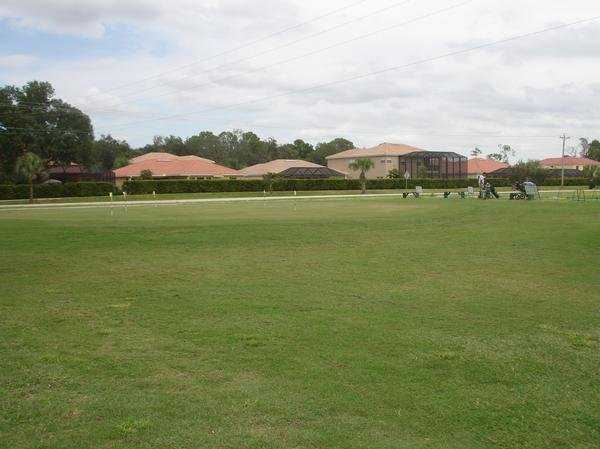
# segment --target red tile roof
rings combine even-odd
[[[185,177],[189,176],[210,177],[226,177],[230,176],[239,177],[244,175],[238,171],[195,156],[186,156],[180,157],[165,153],[160,153],[164,155],[158,158],[154,157],[146,158],[121,168],[114,170],[115,176],[118,178],[139,177],[142,171],[146,170],[150,170],[155,177]]]
[[[425,151],[421,149],[403,144],[383,143],[371,148],[363,148],[347,150],[339,153],[328,156],[326,159],[339,159],[368,157],[391,156],[401,156],[412,153]]]
[[[214,163],[214,161],[193,155],[183,156],[177,156],[169,153],[161,152],[150,152],[134,158],[130,160],[131,164],[149,160],[164,161],[184,160],[202,160],[207,162]]]
[[[600,166],[600,162],[590,159],[583,157],[578,157],[564,156],[564,166]],[[561,166],[563,158],[559,157],[555,158],[548,158],[540,161],[540,166]]]
[[[468,175],[476,175],[484,173],[489,173],[499,169],[505,168],[509,166],[509,164],[489,159],[477,158],[473,158],[468,160]]]

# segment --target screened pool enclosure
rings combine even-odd
[[[468,158],[453,152],[425,151],[421,151],[399,156],[399,173],[403,174],[407,171],[410,175],[411,179],[450,179],[467,178],[468,174]]]

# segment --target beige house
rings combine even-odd
[[[563,158],[559,157],[555,158],[551,158],[545,159],[540,161],[540,165],[544,168],[551,169],[561,169],[564,162],[564,169],[572,169],[576,170],[583,171],[585,167],[592,166],[600,166],[600,162],[590,159],[583,157],[578,157],[566,156]]]
[[[321,165],[303,160],[287,159],[277,159],[264,163],[253,165],[240,170],[240,173],[247,179],[262,179],[263,176],[269,173],[275,174],[279,174],[291,168],[313,168],[322,167]]]
[[[334,170],[348,173],[348,177],[354,179],[359,178],[360,172],[351,170],[350,165],[357,159],[363,159],[367,158],[373,160],[373,168],[367,172],[367,179],[387,178],[391,170],[397,170],[401,176],[408,172],[411,179],[423,178],[432,179],[467,178],[467,158],[454,152],[430,151],[402,144],[383,143],[373,147],[348,150],[326,157],[328,167]]]
[[[373,161],[374,166],[367,174],[367,178],[371,179],[384,178],[388,176],[391,169],[400,170],[399,157],[411,153],[425,151],[411,146],[400,144],[383,143],[371,148],[363,148],[344,151],[327,157],[327,166],[332,169],[347,173],[349,178],[354,179],[359,179],[360,172],[351,170],[348,166],[357,159],[369,158]]]

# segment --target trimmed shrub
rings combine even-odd
[[[13,185],[0,185],[0,199],[13,199],[15,194]]]
[[[248,191],[253,192],[262,191],[266,189],[266,183],[262,180],[220,180],[136,180],[126,181],[123,186],[123,190],[129,194],[150,194],[154,191],[158,194],[193,193],[236,192]]]

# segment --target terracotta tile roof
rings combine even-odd
[[[210,163],[215,163],[215,161],[197,156],[195,155],[187,155],[185,156],[180,156],[179,159],[182,160],[197,160],[204,161]]]
[[[268,173],[279,173],[290,168],[303,167],[322,167],[321,165],[303,160],[287,159],[279,159],[268,162],[254,165],[240,170],[240,172],[246,176],[262,176]]]
[[[383,143],[371,148],[363,148],[344,151],[327,157],[326,159],[338,159],[355,158],[368,157],[391,156],[401,156],[412,153],[425,151],[425,150],[407,145],[401,144]]]
[[[600,166],[600,162],[590,159],[583,157],[578,157],[564,156],[564,166]],[[559,157],[555,158],[548,158],[540,161],[540,166],[561,166],[563,158]]]
[[[150,170],[155,177],[181,177],[194,176],[211,177],[242,176],[242,174],[238,171],[198,157],[178,157],[164,152],[160,158],[148,158],[118,169],[114,170],[115,176],[118,178],[139,177],[143,170]]]
[[[211,163],[214,163],[214,161],[193,155],[183,156],[177,156],[169,153],[161,152],[150,152],[137,157],[131,159],[130,162],[131,164],[150,160],[161,161],[165,161],[186,160],[200,160]]]
[[[468,160],[468,175],[477,175],[483,173],[488,173],[504,168],[509,167],[509,164],[489,159],[477,158],[473,158]]]

